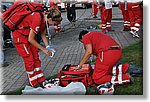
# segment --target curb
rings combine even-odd
[[[99,18],[84,18],[84,20],[102,20]],[[112,20],[123,20],[123,18],[112,18]]]

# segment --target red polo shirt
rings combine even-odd
[[[18,42],[18,38],[20,38],[20,42],[26,42],[27,39],[28,41],[28,37],[30,30],[31,29],[37,34],[39,32],[44,30],[45,28],[45,22],[44,18],[41,18],[41,16],[39,12],[35,12],[31,14],[24,18],[24,19],[18,26],[18,28],[29,26],[30,28],[30,29],[26,29],[16,30],[13,32],[14,43],[17,43]]]
[[[120,45],[118,43],[109,36],[100,32],[88,32],[90,33],[86,34],[82,37],[82,41],[84,45],[84,47],[85,49],[87,44],[91,44],[92,46],[92,51],[94,55],[96,55],[101,51],[109,50],[107,49],[110,48],[110,47],[116,45]]]

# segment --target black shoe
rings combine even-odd
[[[29,85],[34,88],[37,88],[42,87],[38,84],[34,86],[33,86]]]
[[[8,62],[5,62],[0,66],[5,67],[9,66]]]
[[[113,30],[108,30],[108,32],[114,32],[116,30],[111,29]]]
[[[4,44],[3,48],[9,48],[9,45],[8,44]]]
[[[124,28],[123,31],[130,31],[130,29],[126,28]]]
[[[15,47],[11,42],[9,45],[10,48],[14,48]]]
[[[96,16],[92,17],[95,18],[99,18]]]
[[[34,86],[32,86],[30,87],[36,88],[40,87],[40,85],[38,84]]]

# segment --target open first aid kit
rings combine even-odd
[[[78,66],[77,65],[73,65],[69,64],[67,66],[66,64],[58,74],[58,77],[60,81],[60,86],[67,86],[69,83],[74,82],[81,82],[86,86],[91,86],[93,85],[92,76],[92,69],[90,65],[88,64],[86,64],[82,65],[82,68],[77,70],[74,68]]]

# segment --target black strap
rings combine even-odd
[[[23,26],[25,27],[21,27],[14,29],[17,30],[28,29],[30,29],[30,26]]]
[[[66,64],[68,65],[64,65],[62,69],[62,71],[68,71],[71,65],[72,64]]]

